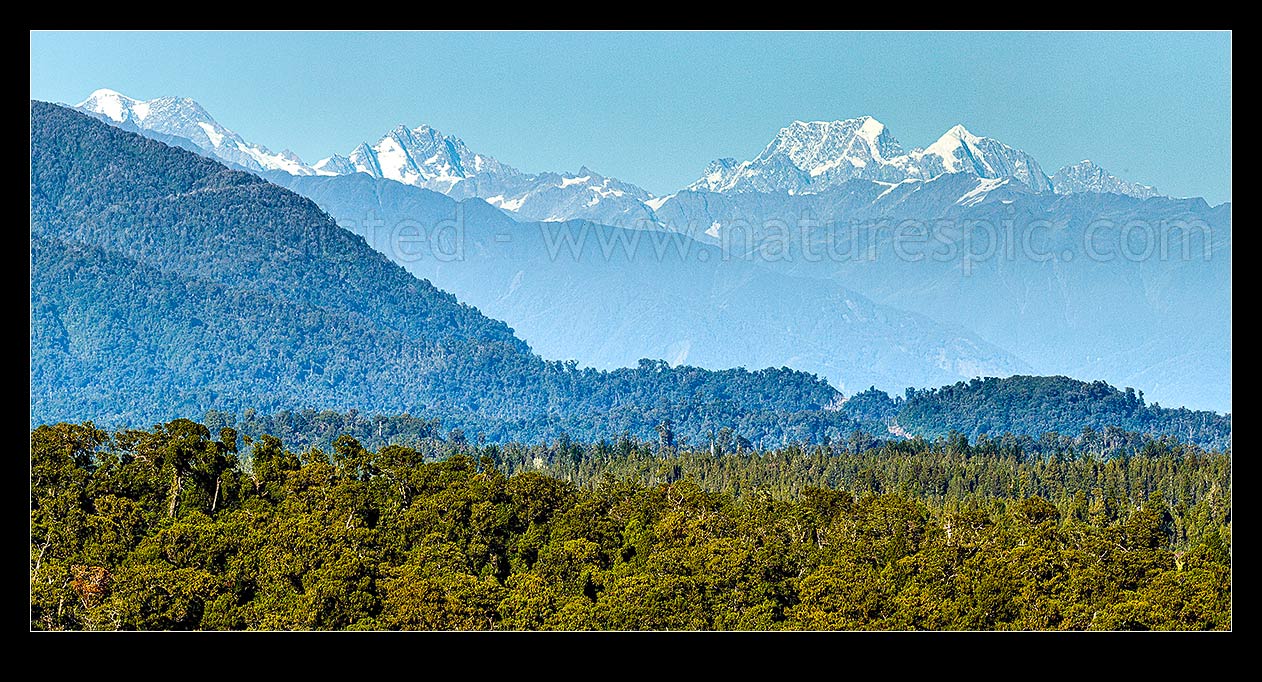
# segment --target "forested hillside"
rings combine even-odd
[[[31,627],[42,629],[1227,629],[1231,628],[1231,455],[1161,442],[1107,462],[1083,451],[1050,458],[1024,456],[1004,444],[914,441],[871,450],[860,445],[847,457],[796,448],[768,452],[689,450],[626,438],[615,443],[487,446],[431,438],[415,447],[365,448],[352,437],[338,437],[332,449],[295,452],[273,436],[258,437],[239,450],[237,433],[178,419],[150,430],[109,433],[87,424],[41,426],[31,434]],[[832,463],[862,472],[852,484],[818,467]],[[786,488],[784,472],[796,472],[797,482]]]
[[[1014,376],[1006,378],[977,379],[939,388],[911,391],[897,412],[897,424],[906,431],[927,437],[939,436],[955,430],[975,439],[979,434],[1001,435],[1005,433],[1036,435],[1048,432],[1076,435],[1087,428],[1098,430],[1111,426],[1130,431],[1167,435],[1207,447],[1224,448],[1231,444],[1231,416],[1182,408],[1172,409],[1145,403],[1142,393],[1129,388],[1122,391],[1101,381],[1085,382],[1063,377]]]
[[[1010,451],[1049,456],[1073,451],[1106,458],[1136,452],[1156,441],[1182,442],[1220,450],[1231,447],[1231,415],[1147,405],[1135,391],[1121,391],[1100,382],[1082,382],[1061,377],[1015,377],[1008,379],[987,379],[935,390],[908,390],[908,398],[892,396],[873,388],[834,402],[821,411],[750,415],[706,420],[699,432],[680,433],[667,409],[651,413],[660,420],[650,440],[726,450],[789,443],[839,445],[896,441],[906,438],[964,437],[983,443],[1000,443]],[[251,409],[240,415],[213,410],[204,415],[208,425],[234,427],[245,435],[274,434],[298,448],[329,447],[340,434],[349,434],[374,447],[396,444],[414,444],[430,438],[443,437],[479,442],[503,442],[511,439],[501,425],[470,415],[460,418],[404,414],[385,415],[329,410],[284,410],[272,413]],[[775,381],[772,370],[751,374],[678,368],[645,361],[638,370],[674,375],[708,391],[721,391],[722,382],[740,386],[745,379]],[[581,429],[548,428],[543,423],[533,430],[546,440],[583,438]],[[603,438],[608,440],[631,435],[644,437],[608,420]],[[627,369],[609,373],[632,393],[636,375]],[[819,428],[822,423],[836,428]]]

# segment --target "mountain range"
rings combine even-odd
[[[240,135],[220,125],[196,101],[181,97],[164,97],[143,101],[137,100],[108,89],[102,89],[94,92],[77,108],[94,113],[125,129],[186,139],[218,158],[251,171],[277,170],[300,175],[315,173],[288,149],[276,154],[264,146],[245,141]]]
[[[929,180],[948,173],[962,173],[982,178],[1016,178],[1035,191],[1052,191],[1051,182],[1034,159],[1024,152],[992,139],[973,135],[962,125],[955,125],[929,147],[914,149],[906,153],[884,124],[869,116],[840,121],[796,121],[779,131],[774,140],[754,159],[741,162],[728,158],[712,162],[702,177],[686,188],[695,191],[724,192],[758,191],[797,194],[826,191],[855,178],[894,184],[909,180]]]
[[[757,446],[836,441],[856,432],[941,434],[954,430],[1034,436],[1050,430],[1071,433],[1095,426],[1138,447],[1151,437],[1165,435],[1215,448],[1230,443],[1230,417],[1150,406],[1132,392],[1060,377],[1016,377],[909,392],[907,402],[872,389],[848,397],[811,374],[787,369],[713,371],[647,359],[613,371],[580,370],[575,363],[544,361],[507,326],[407,272],[300,195],[197,154],[103,124],[67,108],[31,102],[31,423],[89,419],[106,427],[141,426],[178,417],[239,415],[248,423],[265,422],[283,430],[293,420],[311,424],[360,423],[359,411],[419,416],[403,419],[433,433],[441,423],[455,443],[468,436],[495,442],[567,438],[610,439],[628,433],[669,443],[712,439],[722,431]],[[432,192],[362,175],[304,179],[327,183],[358,182],[367,192],[402,192],[419,206],[453,200]],[[491,230],[523,227],[484,202],[469,199],[455,208],[486,213],[468,220]],[[877,331],[897,317],[844,295],[843,306]],[[588,277],[578,250],[571,263],[547,276],[574,269]],[[698,247],[693,267],[718,251]],[[642,324],[634,323],[604,334],[634,334]],[[861,338],[854,353],[866,353],[872,342]],[[617,229],[585,223],[592,231]]]
[[[250,143],[220,125],[199,104],[187,98],[165,97],[146,101],[136,100],[106,88],[94,92],[76,107],[134,132],[174,136],[189,140],[199,148],[221,160],[250,171],[277,171],[299,176],[365,174],[447,194],[458,199],[477,197],[527,220],[559,220],[581,218],[604,222],[652,217],[644,203],[653,196],[641,188],[582,168],[576,173],[524,173],[493,158],[470,150],[464,142],[425,125],[410,128],[400,124],[370,145],[366,141],[344,155],[336,153],[309,166],[288,150],[277,154],[260,145]]]
[[[585,167],[574,173],[525,173],[471,149],[460,139],[423,124],[412,128],[400,124],[373,143],[364,142],[345,154],[334,154],[308,165],[287,149],[277,154],[224,128],[193,100],[174,96],[141,101],[106,88],[94,92],[76,107],[138,130],[184,137],[219,158],[250,170],[276,170],[299,176],[362,173],[436,191],[460,199],[477,197],[529,220],[559,221],[577,218],[630,226],[642,220],[652,224],[653,212],[669,197],[658,197],[630,183],[601,175]],[[1145,198],[1156,194],[1154,188],[1117,179],[1088,161],[1065,167],[1049,178],[1031,155],[997,140],[974,135],[962,125],[953,126],[931,145],[906,152],[884,124],[869,115],[850,120],[794,122],[782,129],[759,155],[748,161],[725,158],[711,162],[699,179],[684,189],[713,192],[783,192],[798,194],[830,190],[854,178],[897,184],[907,180],[929,180],[944,174],[961,173],[984,179],[1015,178],[1036,192],[1109,192]]]
[[[1078,163],[1067,166],[1059,170],[1050,180],[1057,193],[1065,194],[1080,193],[1115,194],[1144,199],[1161,196],[1154,187],[1127,181],[1112,175],[1089,160],[1084,160]]]
[[[691,186],[662,197],[584,168],[577,173],[522,173],[428,126],[398,127],[377,141],[306,166],[294,156],[245,142],[218,124],[192,101],[166,98],[144,102],[99,90],[79,107],[118,126],[213,156],[304,194],[398,263],[519,329],[543,355],[608,369],[642,356],[714,366],[784,365],[819,373],[839,387],[930,385],[976,376],[1035,371],[1141,386],[1162,402],[1230,410],[1230,204],[1210,206],[1200,199],[1171,199],[1084,161],[1047,176],[1031,155],[956,125],[931,145],[907,151],[875,118],[791,123],[751,161],[715,160]],[[664,261],[655,251],[601,269],[602,250],[570,262],[554,258],[546,230],[629,239],[620,229],[675,234],[693,260]],[[403,256],[387,232],[410,219],[431,228],[459,212],[474,238],[458,263]],[[946,254],[906,258],[891,225],[907,223],[933,232],[922,241]],[[1151,234],[1159,257],[1120,257],[1137,235]],[[981,246],[974,225],[1002,226]],[[484,200],[512,221],[478,208]],[[636,334],[601,333],[633,324]],[[1119,226],[1145,225],[1144,234]]]

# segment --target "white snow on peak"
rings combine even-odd
[[[212,145],[217,146],[215,147],[221,146],[223,138],[222,134],[216,130],[214,126],[205,122],[198,122],[197,125],[202,128]]]
[[[978,138],[972,135],[961,125],[956,125],[945,133],[936,141],[923,150],[918,156],[934,155],[940,157],[943,165],[947,172],[959,172],[963,167],[963,159],[955,153],[970,142],[975,142]]]
[[[812,177],[816,177],[825,173],[841,165],[842,163],[849,162],[853,165],[861,167],[866,164],[864,161],[850,157],[838,157],[815,166],[810,169],[809,173]]]
[[[313,164],[312,168],[316,173],[317,175],[332,176],[341,174],[330,168],[330,164],[333,163],[333,156],[322,159],[314,164]]]
[[[978,180],[978,186],[961,196],[955,203],[962,206],[972,206],[982,202],[988,193],[993,190],[1008,183],[1009,178],[982,178]]]
[[[102,88],[95,91],[82,102],[78,104],[76,108],[95,112],[103,115],[115,122],[120,123],[131,120],[138,124],[142,123],[149,115],[153,101],[142,101],[129,97],[111,89]]]
[[[720,235],[721,224],[717,221],[712,223],[712,224],[706,231],[705,229],[705,234],[713,238],[718,238]]]
[[[295,161],[291,153],[288,157],[284,154],[273,154],[264,148],[257,145],[245,144],[238,142],[236,147],[251,158],[261,167],[268,170],[280,170],[295,175],[310,175],[314,172],[299,161]]]
[[[415,167],[407,153],[397,139],[397,135],[391,135],[382,139],[375,148],[377,159],[384,177],[408,184],[411,184],[420,178],[419,174],[415,172]]]
[[[489,203],[502,209],[510,211],[516,211],[520,209],[527,199],[526,195],[514,198],[506,201],[503,195],[497,195],[484,199]]]
[[[876,140],[885,129],[884,124],[871,117],[863,117],[863,123],[858,129],[857,134],[864,138],[876,150]]]
[[[78,108],[90,108],[116,122],[122,122],[126,119],[126,115],[135,101],[115,91],[108,89],[97,89],[88,98],[79,104]]]
[[[923,181],[916,179],[908,179],[895,183],[879,183],[887,186],[888,187],[877,196],[876,200],[883,198],[899,187],[906,184],[913,184],[920,183]]]
[[[79,107],[115,124],[185,139],[203,149],[207,154],[253,171],[279,170],[295,175],[333,176],[360,172],[447,194],[457,198],[481,197],[510,212],[525,208],[528,219],[566,220],[577,217],[595,218],[614,215],[623,210],[649,210],[641,203],[653,196],[636,186],[581,169],[579,177],[550,173],[528,174],[502,164],[490,156],[474,153],[458,138],[447,135],[428,125],[396,126],[372,144],[362,143],[347,155],[331,154],[310,167],[291,152],[274,153],[264,146],[248,142],[218,123],[194,100],[178,97],[164,97],[142,102],[108,89],[97,89]],[[549,188],[569,189],[560,196],[543,197],[539,191]],[[583,195],[577,202],[574,198],[575,191]]]
[[[1155,187],[1124,180],[1113,175],[1091,161],[1085,159],[1081,162],[1060,169],[1052,176],[1051,181],[1054,191],[1059,194],[1088,193],[1103,193],[1125,195],[1141,199],[1146,199],[1162,195]]]
[[[665,203],[676,196],[675,194],[671,194],[665,196],[652,198],[645,201],[644,203],[650,208],[655,211],[659,210]]]
[[[625,196],[626,192],[616,187],[610,187],[610,178],[604,178],[600,184],[595,184],[587,185],[586,189],[590,191],[600,198],[605,198],[614,197],[619,198]],[[599,201],[588,204],[593,206]]]
[[[926,181],[944,174],[964,173],[982,178],[1016,178],[1036,192],[1046,192],[1052,189],[1049,179],[1031,156],[996,140],[975,135],[961,124],[953,126],[929,146],[906,152],[882,122],[869,115],[845,120],[805,122],[798,120],[781,129],[760,154],[751,160],[722,159],[711,163],[700,179],[689,185],[687,189],[714,192],[785,192],[791,195],[824,192],[856,179],[886,183],[897,183],[911,179]]]
[[[101,88],[94,91],[89,95],[88,100],[100,97],[115,97],[125,99],[132,99],[116,91],[108,88]]]
[[[794,121],[780,130],[772,141],[752,160],[721,159],[710,164],[701,178],[687,189],[715,192],[784,192],[795,195],[822,192],[854,179],[896,183],[909,179],[927,180],[944,173],[966,172],[983,177],[1015,176],[1041,192],[1047,189],[1046,179],[1031,158],[996,141],[978,137],[961,125],[952,128],[928,148],[906,152],[882,121],[870,116],[861,117],[830,121]]]
[[[99,100],[100,112],[107,116],[114,121],[121,122],[124,120],[124,108],[119,100],[112,98]]]
[[[348,156],[349,163],[331,163],[322,165],[316,171],[337,175],[356,171],[444,193],[456,192],[455,188],[470,176],[470,168],[475,174],[482,170],[497,171],[503,169],[496,161],[473,153],[457,138],[444,135],[439,131],[423,123],[411,129],[401,124],[396,126],[373,145],[362,143]],[[473,190],[473,195],[485,198],[491,195]]]
[[[133,125],[141,130],[182,138],[195,144],[219,159],[254,170],[281,170],[297,175],[310,175],[316,172],[291,153],[275,154],[265,147],[247,142],[234,132],[218,124],[199,104],[188,98],[164,97],[143,101],[135,99],[109,89],[98,89],[75,108],[99,115],[115,123]]]
[[[954,137],[966,142],[976,142],[979,138],[971,133],[963,124],[957,124],[947,131],[946,135]]]

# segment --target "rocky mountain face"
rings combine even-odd
[[[730,159],[721,159],[711,163],[701,178],[688,186],[688,190],[715,192],[784,192],[790,194],[816,193],[832,189],[851,179],[862,179],[896,184],[908,180],[929,180],[948,173],[960,173],[987,179],[1014,178],[1037,192],[1051,191],[1050,181],[1031,156],[994,139],[974,135],[961,125],[954,126],[930,146],[906,152],[884,124],[869,116],[836,121],[794,122],[781,130],[767,147],[752,160],[740,162]]]
[[[314,167],[318,174],[340,175],[360,173],[438,192],[460,199],[478,197],[499,208],[528,220],[556,221],[580,218],[599,221],[648,219],[651,213],[643,203],[652,197],[648,192],[631,184],[603,176],[585,167],[574,173],[525,173],[501,163],[492,157],[474,152],[461,140],[424,125],[410,129],[400,124],[373,144],[362,143],[345,156],[335,155],[317,162]]]
[[[145,101],[134,99],[108,89],[101,89],[94,92],[76,107],[133,132],[154,133],[187,139],[214,157],[251,171],[264,171],[277,170],[296,175],[311,175],[317,173],[288,149],[276,153],[261,145],[245,141],[241,136],[219,124],[193,99],[178,97],[162,97]]]
[[[1085,193],[1123,195],[1143,199],[1161,196],[1156,188],[1124,180],[1113,175],[1089,160],[1082,161],[1062,168],[1052,176],[1051,181],[1055,191],[1060,194]]]

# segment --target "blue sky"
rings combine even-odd
[[[1175,196],[1204,196],[1212,203],[1231,200],[1231,37],[1229,33],[844,33],[614,32],[342,33],[32,32],[31,37],[31,98],[74,104],[102,86],[142,99],[174,94],[195,98],[223,125],[275,150],[289,148],[310,163],[334,152],[347,153],[361,141],[373,142],[394,125],[426,123],[463,139],[470,147],[526,171],[594,169],[664,195],[692,181],[714,157],[751,158],[789,121],[875,116],[908,148],[927,145],[956,123],[1032,153],[1048,172],[1088,157],[1124,178],[1147,183]]]

